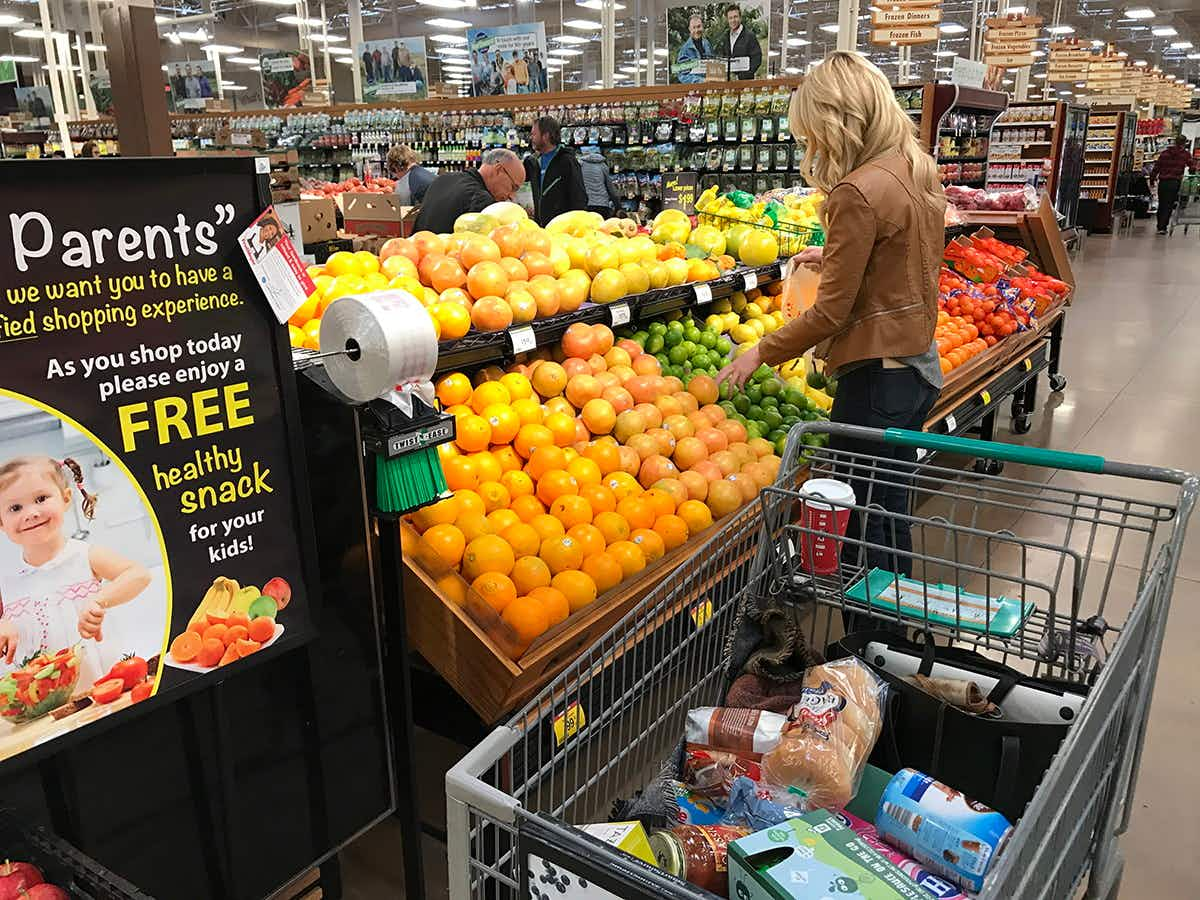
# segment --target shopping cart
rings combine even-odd
[[[731,674],[730,657],[738,624],[769,602],[792,610],[810,645],[820,649],[837,638],[847,617],[916,628],[952,639],[1033,675],[1058,677],[1087,689],[1087,699],[980,893],[983,898],[1066,898],[1085,883],[1090,897],[1116,897],[1123,865],[1117,839],[1127,826],[1175,572],[1199,482],[1186,472],[1106,461],[1100,457],[896,430],[878,431],[817,421],[798,425],[789,436],[779,480],[717,531],[697,553],[695,566],[662,584],[513,718],[470,752],[446,775],[450,898],[554,897],[574,879],[621,897],[712,897],[569,826],[608,820],[611,802],[651,782],[680,739],[689,708],[720,704]],[[901,571],[896,535],[907,526],[914,549],[904,555],[915,577],[1035,605],[1021,627],[1007,636],[979,630],[966,613],[938,617],[897,604],[891,610],[847,596],[871,562]],[[839,569],[818,577],[800,570],[798,548],[816,532],[796,522],[805,463],[811,476],[847,480],[860,492],[852,509],[872,523],[859,538],[844,538]],[[953,466],[953,453],[1023,464],[1025,478],[982,475]],[[914,498],[913,515],[888,514],[877,501],[888,489],[910,489]],[[1118,496],[1105,485],[1125,478],[1145,499]],[[812,444],[810,434],[830,433],[832,448]],[[832,449],[852,441],[853,453]]]
[[[1200,175],[1185,175],[1182,180],[1179,195],[1175,209],[1172,214],[1169,226],[1169,233],[1173,234],[1175,226],[1181,226],[1186,235],[1189,225],[1200,225]]]

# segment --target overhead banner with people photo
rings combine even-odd
[[[51,88],[46,85],[15,87],[15,97],[19,111],[28,114],[35,124],[49,125],[54,114],[54,106]]]
[[[311,539],[307,498],[287,341],[239,247],[238,235],[260,214],[264,192],[253,159],[50,161],[38,180],[16,162],[0,162],[0,591],[0,763],[157,695],[252,664],[311,636]]]
[[[205,100],[217,97],[217,81],[214,63],[208,59],[199,60],[170,61],[166,63],[166,75],[171,88],[171,93],[174,109],[184,111],[205,109]]]
[[[427,62],[425,37],[397,37],[380,40],[367,41],[356,45],[356,58],[362,77],[363,100],[368,101],[385,98],[406,99],[424,99],[427,95]]]
[[[667,8],[667,36],[670,83],[699,83],[708,80],[747,80],[766,77],[767,70],[770,10],[767,0],[738,3],[687,4]],[[709,65],[714,60],[718,65]]]
[[[263,99],[267,108],[287,108],[301,106],[305,95],[312,87],[311,62],[307,54],[296,51],[264,51],[259,54]]]
[[[474,92],[476,96],[540,93],[548,91],[547,47],[544,25],[539,22],[487,28],[473,28],[468,30],[468,47]]]

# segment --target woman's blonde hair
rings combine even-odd
[[[896,100],[893,89],[882,72],[860,54],[844,51],[831,53],[805,77],[793,94],[789,110],[789,122],[793,136],[804,146],[805,151],[800,170],[807,183],[827,194],[853,170],[889,152],[898,152],[907,160],[920,198],[932,204],[942,202],[944,195],[934,160],[919,142],[915,125]]]

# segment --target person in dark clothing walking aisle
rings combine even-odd
[[[1172,146],[1162,151],[1151,170],[1150,180],[1158,182],[1157,234],[1165,235],[1180,193],[1182,179],[1185,169],[1196,171],[1197,167],[1192,154],[1188,149],[1188,139],[1180,134]]]
[[[562,212],[585,209],[588,202],[580,165],[574,154],[568,149],[560,146],[560,126],[557,120],[548,116],[542,116],[535,121],[531,129],[530,143],[534,152],[525,159],[526,176],[532,187],[536,222],[543,226]]]

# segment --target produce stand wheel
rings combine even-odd
[[[974,464],[973,468],[977,473],[982,474],[995,476],[1000,474],[1003,470],[1004,466],[1003,462],[993,459],[977,459]]]
[[[1050,375],[1049,383],[1050,387],[1053,392],[1062,392],[1066,387],[1068,382],[1066,376],[1058,373]]]

